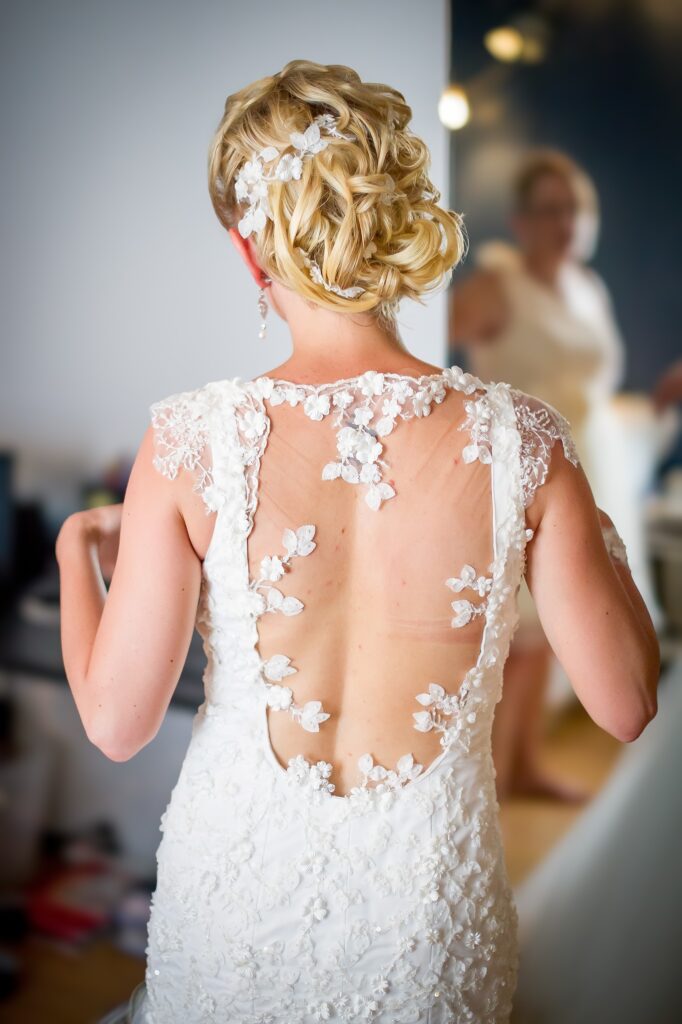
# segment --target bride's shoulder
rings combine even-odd
[[[174,479],[182,467],[196,472],[210,461],[211,440],[215,441],[216,425],[225,422],[226,410],[231,402],[235,403],[240,395],[239,378],[230,379],[209,381],[201,385],[169,393],[151,402],[148,409],[154,452],[154,465],[165,476]]]
[[[577,459],[570,421],[552,404],[537,395],[509,385],[509,391],[515,414],[517,425],[524,435],[535,440],[545,443],[560,439],[564,442],[564,447],[570,447],[572,456]]]
[[[231,398],[238,398],[242,392],[242,379],[237,377],[209,381],[197,386],[169,393],[151,402],[149,408],[152,418],[171,417],[179,421],[186,420],[196,420],[203,414],[210,412],[219,403]]]
[[[510,385],[509,390],[514,412],[516,427],[520,436],[520,447],[522,464],[525,506],[530,505],[538,488],[546,481],[549,472],[554,446],[559,440],[564,458],[575,467],[579,466],[580,460],[570,422],[555,406],[536,395]]]

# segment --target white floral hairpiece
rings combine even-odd
[[[290,132],[289,139],[296,152],[281,154],[275,146],[267,146],[242,165],[235,177],[235,193],[237,200],[248,204],[248,209],[238,223],[238,231],[245,239],[253,232],[258,232],[265,226],[266,218],[273,219],[268,197],[268,183],[277,180],[286,181],[300,178],[302,173],[302,162],[304,157],[313,155],[329,145],[329,139],[322,137],[321,130],[334,137],[350,140],[357,139],[352,133],[345,134],[337,129],[337,119],[331,112],[316,116],[304,133]],[[299,248],[311,278],[328,290],[345,297],[355,297],[367,290],[357,285],[344,289],[325,281],[318,263]],[[264,165],[280,157],[273,173],[266,174]]]
[[[325,289],[333,292],[343,297],[353,298],[363,293],[366,290],[360,286],[353,286],[343,289],[339,286],[335,284],[329,284],[324,278],[318,263],[306,253],[304,249],[298,246],[298,250],[308,268],[311,278],[318,283],[322,284]]]

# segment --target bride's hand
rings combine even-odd
[[[99,506],[74,513],[65,520],[58,535],[56,545],[57,558],[59,561],[59,551],[67,532],[75,531],[91,543],[96,545],[100,567],[102,574],[107,582],[112,577],[118,553],[123,503]]]

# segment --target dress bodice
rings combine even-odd
[[[554,408],[504,383],[486,384],[455,366],[421,378],[372,371],[327,384],[305,385],[268,377],[220,380],[152,404],[156,469],[172,480],[185,473],[215,524],[203,564],[197,623],[206,654],[205,691],[181,774],[162,819],[158,882],[150,919],[145,1001],[133,1024],[313,1024],[318,1021],[431,1024],[508,1024],[517,966],[516,915],[502,850],[490,742],[493,707],[501,696],[502,670],[517,619],[516,598],[530,535],[524,514],[546,477],[556,440],[573,464],[578,464],[568,422]]]
[[[344,771],[349,798],[365,800],[368,791],[394,791],[430,771],[449,746],[487,741],[495,686],[487,677],[499,662],[514,622],[514,596],[522,572],[527,534],[523,514],[547,471],[551,444],[561,436],[566,452],[577,460],[567,421],[553,408],[504,384],[489,386],[455,366],[421,378],[372,371],[325,385],[303,385],[264,376],[253,381],[225,380],[155,403],[152,411],[157,443],[156,467],[171,477],[181,466],[192,472],[208,513],[216,512],[213,535],[204,562],[204,581],[197,621],[210,662],[206,680],[208,705],[262,696],[288,776],[329,794],[338,791],[337,771]],[[355,767],[329,763],[340,737]],[[232,666],[229,683],[215,669],[224,660]],[[234,656],[242,669],[235,680]],[[302,756],[302,742],[313,758]]]

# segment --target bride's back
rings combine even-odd
[[[258,617],[259,652],[273,683],[268,716],[269,743],[282,767],[298,755],[332,764],[330,782],[340,796],[362,781],[358,760],[369,753],[377,764],[393,770],[406,753],[425,769],[441,750],[440,733],[429,725],[428,708],[417,699],[433,682],[455,696],[480,652],[490,565],[493,558],[490,466],[477,461],[466,463],[461,452],[468,445],[466,395],[422,377],[423,384],[399,375],[372,375],[322,388],[296,388],[303,401],[272,403],[293,390],[278,384],[265,400],[269,430],[262,442],[253,528],[248,537],[249,575],[267,610]],[[298,531],[305,547],[287,559],[289,531]],[[304,605],[282,603],[279,594],[299,600]]]
[[[484,671],[506,653],[497,646],[503,621],[507,637],[512,627],[509,580],[518,585],[523,547],[523,513],[519,470],[505,481],[504,457],[520,444],[512,398],[504,388],[491,403],[486,384],[455,366],[420,377],[373,371],[322,385],[299,384],[264,375],[253,381],[219,381],[154,404],[157,467],[167,474],[182,463],[204,500],[182,503],[190,535],[200,536],[204,512],[217,511],[205,551],[202,595],[197,620],[214,662],[239,657],[246,676],[254,679],[253,697],[264,702],[262,742],[266,757],[282,772],[315,769],[319,784],[340,797],[358,787],[403,785],[428,772],[466,721],[476,721],[468,695],[482,684]],[[209,704],[235,697],[237,678],[217,680],[211,663],[206,690]],[[495,680],[488,681],[489,697],[496,699]],[[490,606],[501,622],[491,623]]]

